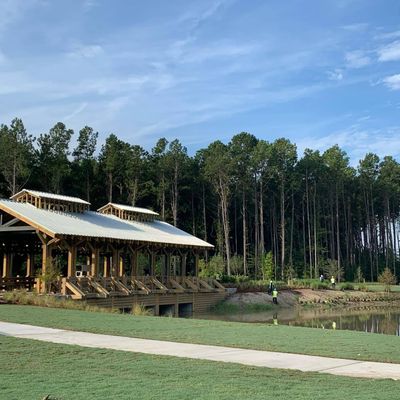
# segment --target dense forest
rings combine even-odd
[[[283,138],[268,142],[245,132],[234,135],[229,143],[214,142],[191,157],[179,139],[169,142],[164,138],[159,139],[150,151],[121,140],[114,134],[110,134],[101,148],[97,147],[98,133],[88,126],[75,133],[60,122],[37,138],[29,134],[20,119],[14,119],[11,123],[0,127],[0,197],[8,197],[25,187],[33,189],[78,196],[91,202],[94,210],[109,201],[146,207],[158,211],[163,219],[215,245],[215,253],[204,255],[204,262],[226,274],[246,275],[255,278],[261,278],[270,264],[277,279],[296,277],[317,277],[323,272],[336,274],[339,278],[375,280],[386,266],[398,275],[399,260],[400,164],[390,155],[382,159],[371,153],[365,155],[356,168],[351,167],[346,153],[336,145],[322,153],[308,148],[299,158],[295,144]]]

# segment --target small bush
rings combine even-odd
[[[354,285],[348,282],[346,282],[340,285],[340,290],[354,290]]]
[[[329,288],[328,284],[324,282],[315,281],[317,282],[311,282],[311,289],[314,290],[324,290]]]
[[[358,290],[364,292],[368,292],[369,290],[368,286],[365,284],[363,283],[358,285]]]
[[[132,309],[131,314],[135,316],[148,316],[153,315],[152,310],[145,307],[143,304],[135,303]]]
[[[386,292],[390,292],[391,288],[391,285],[395,285],[397,280],[389,268],[385,268],[385,269],[378,277],[378,282],[384,285],[385,291]]]

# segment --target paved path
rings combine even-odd
[[[98,334],[49,328],[4,322],[0,322],[0,335],[10,336],[63,344],[77,345],[85,347],[100,348],[149,354],[171,356],[234,363],[260,367],[290,369],[311,372],[319,372],[346,376],[370,378],[383,378],[400,379],[400,364],[370,362],[314,356],[253,350],[216,346],[181,343]]]

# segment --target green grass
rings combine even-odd
[[[368,289],[368,291],[375,292],[384,292],[385,290],[385,286],[379,283],[369,282],[364,283],[366,284],[362,284],[360,285],[365,285]],[[400,285],[391,285],[391,292],[400,292]],[[358,285],[359,284],[355,284],[354,285],[357,289]]]
[[[334,400],[345,398],[356,400],[396,400],[400,389],[400,382],[387,380],[358,379],[322,374],[243,366],[234,364],[147,355],[100,349],[92,349],[69,345],[64,345],[0,336],[0,357],[2,364],[0,371],[0,398],[10,400],[39,400],[48,395],[53,399],[95,400],[104,399],[130,400],[135,399],[158,399],[169,400],[192,399],[201,400],[209,399],[230,400],[257,399],[326,400]]]
[[[31,306],[0,305],[0,321],[5,321],[31,324],[50,327],[133,337],[204,344],[220,345],[253,349],[287,352],[355,359],[400,363],[399,338],[395,336],[374,334],[359,332],[332,330],[321,330],[310,328],[283,326],[276,326],[264,324],[251,324],[232,322],[135,316],[130,315],[110,314],[72,310],[35,307]]]

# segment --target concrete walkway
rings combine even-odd
[[[0,335],[64,344],[95,348],[100,348],[149,354],[170,356],[241,364],[260,367],[288,369],[309,372],[319,372],[345,376],[369,378],[383,378],[400,379],[400,364],[370,362],[314,356],[253,350],[216,346],[181,343],[133,338],[64,330],[4,322],[0,322]]]

